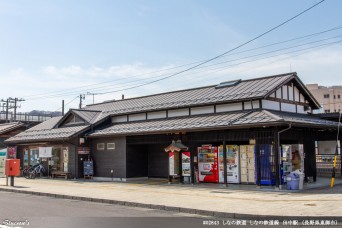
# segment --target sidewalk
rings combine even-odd
[[[15,187],[5,186],[5,178],[0,178],[0,191],[10,191],[54,197],[98,202],[148,208],[174,211],[220,217],[228,218],[251,219],[298,219],[298,220],[318,218],[342,221],[342,186],[338,185],[333,189],[326,188],[312,189],[306,191],[296,192],[265,190],[258,190],[255,186],[231,185],[227,188],[217,184],[213,185],[203,185],[197,186],[177,184],[168,184],[163,180],[151,180],[143,182],[130,183],[108,182],[102,182],[78,180],[46,179],[33,179],[15,178]],[[337,184],[341,184],[342,180],[336,180]]]

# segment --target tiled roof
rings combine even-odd
[[[60,117],[54,117],[43,122],[27,130],[28,131],[34,131],[41,130],[52,129],[62,117],[63,116],[58,116]]]
[[[185,90],[165,93],[142,97],[120,100],[91,105],[85,107],[84,110],[96,110],[103,111],[100,118],[104,118],[109,115],[117,115],[131,113],[165,109],[186,107],[200,105],[210,104],[214,103],[233,102],[244,100],[256,99],[264,97],[285,83],[295,78],[297,78],[296,73],[290,73],[288,74],[276,75],[268,77],[259,78],[248,80],[243,80],[236,85],[220,88],[216,88],[217,85],[205,87]]]
[[[10,138],[4,141],[7,143],[34,142],[51,141],[53,141],[67,139],[79,132],[80,132],[84,130],[89,127],[87,126],[76,126],[72,127],[59,128],[51,129],[46,129],[32,130],[32,128],[28,130]]]
[[[101,130],[96,131],[89,136],[93,137],[111,135],[135,135],[151,133],[173,132],[178,131],[189,131],[204,130],[222,128],[251,127],[263,125],[276,125],[290,123],[294,125],[315,125],[321,127],[336,127],[339,125],[335,122],[323,120],[315,117],[302,114],[293,114],[289,113],[273,112],[264,110],[260,111],[253,111],[235,112],[220,114],[216,114],[196,116],[192,116],[164,119],[132,122],[116,124]]]
[[[290,123],[297,124],[314,126],[331,127],[336,127],[338,126],[338,122],[326,120],[320,118],[315,115],[298,114],[294,113],[283,112],[275,111],[265,111],[263,112],[268,112],[273,114],[277,116],[283,120],[284,121]]]
[[[0,124],[0,134],[3,134],[7,132],[11,131],[24,125],[23,123],[17,122],[14,122],[10,123]]]

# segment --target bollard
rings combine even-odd
[[[10,183],[11,187],[14,187],[14,176],[10,176]]]

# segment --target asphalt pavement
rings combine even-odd
[[[193,185],[172,184],[168,185],[164,180],[150,180],[143,182],[128,183],[112,182],[104,182],[77,180],[47,179],[38,179],[30,180],[22,178],[16,178],[15,183],[16,187],[4,186],[5,180],[0,180],[0,191],[15,192],[19,192],[34,195],[48,196],[54,198],[82,201],[88,201],[105,204],[128,206],[136,208],[142,208],[162,210],[169,212],[176,212],[231,219],[253,219],[258,220],[275,219],[281,221],[285,220],[314,221],[318,219],[328,221],[341,221],[342,209],[342,187],[339,185],[332,189],[317,184],[318,189],[313,188],[303,191],[276,191],[268,188],[258,189],[254,186],[237,186],[231,185],[227,188],[217,184],[207,185]],[[337,183],[342,182],[338,179]]]

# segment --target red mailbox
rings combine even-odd
[[[5,174],[8,176],[20,176],[20,159],[6,159],[6,167]]]

